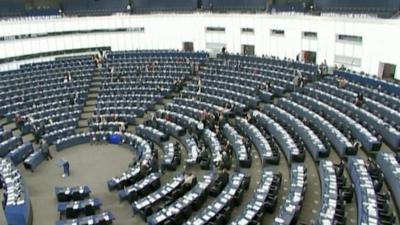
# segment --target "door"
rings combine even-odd
[[[242,54],[245,55],[254,55],[255,53],[255,46],[253,45],[242,45]]]
[[[192,52],[194,51],[193,42],[183,42],[183,51],[188,52]]]
[[[386,63],[382,63],[381,61],[379,68],[379,73],[378,75],[384,79],[394,79],[394,77],[396,70],[396,65],[394,64]]]
[[[316,61],[316,52],[310,51],[302,51],[303,61],[305,63],[314,63],[315,65]]]
[[[226,44],[222,43],[212,43],[208,42],[207,44],[206,42],[206,49],[210,56],[211,57],[216,57],[217,54],[221,53],[223,48],[226,48]]]

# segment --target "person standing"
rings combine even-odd
[[[15,115],[15,121],[18,129],[20,129],[24,126],[25,122],[25,121],[22,116],[18,113]]]
[[[190,172],[184,172],[184,180],[183,185],[182,185],[185,190],[189,190],[194,184],[196,181],[196,177]]]
[[[202,87],[202,82],[200,78],[198,80],[198,93],[201,93]]]
[[[353,147],[356,153],[361,150],[362,147],[361,144],[357,139],[353,138],[352,143],[353,143]]]
[[[63,173],[64,171],[63,177],[68,177],[70,174],[70,165],[68,161],[64,161],[66,162],[63,164]]]
[[[74,96],[74,105],[78,105],[79,103],[80,96],[79,95],[79,91],[75,91]]]
[[[72,81],[72,76],[70,72],[68,72],[68,83],[71,83]]]
[[[294,87],[294,91],[297,91],[298,89],[299,84],[300,80],[300,77],[297,75],[296,74],[292,81],[292,83]]]
[[[74,105],[75,101],[75,97],[73,93],[71,93],[69,99],[69,105],[72,106]]]
[[[33,131],[32,129],[34,137],[34,139],[35,143],[39,144],[40,137],[39,130],[38,126],[35,124],[32,126]]]
[[[123,134],[124,132],[125,134],[126,128],[125,123],[123,122],[121,122],[119,126],[119,132]]]
[[[42,139],[40,145],[41,150],[46,160],[48,160],[53,159],[52,155],[50,153],[49,146],[46,140],[44,139]]]

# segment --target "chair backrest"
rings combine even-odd
[[[78,192],[74,192],[72,195],[72,199],[75,201],[83,200],[83,199],[82,195]]]
[[[75,211],[72,207],[67,207],[66,210],[66,215],[67,219],[72,219],[77,217],[77,213]]]
[[[98,224],[101,225],[108,225],[108,223],[105,219],[101,219]]]
[[[95,211],[94,207],[91,205],[86,205],[84,211],[85,209],[85,215],[88,216],[94,215]]]

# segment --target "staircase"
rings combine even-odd
[[[76,130],[77,133],[84,132],[88,132],[89,130],[88,120],[92,117],[93,112],[94,112],[97,100],[97,97],[99,93],[102,81],[102,77],[101,72],[100,70],[96,70],[93,75],[89,89],[88,95],[84,104],[84,108],[81,114],[80,119],[78,122],[78,126]]]

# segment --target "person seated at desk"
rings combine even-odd
[[[341,160],[339,164],[335,164],[335,172],[337,177],[343,176],[342,175],[344,171],[345,165],[346,164],[342,161]]]
[[[100,123],[101,120],[100,117],[99,113],[95,112],[94,112],[92,116],[93,117],[88,120],[92,123]]]
[[[69,105],[72,106],[75,104],[75,95],[74,94],[70,94],[69,101]]]
[[[219,112],[215,112],[213,113],[212,113],[214,121],[213,120],[214,124],[219,122],[220,114]]]
[[[101,115],[100,118],[100,123],[106,124],[107,122],[107,120],[105,116],[103,115]]]
[[[108,117],[107,119],[106,117],[107,122],[117,122],[114,120],[115,116],[114,117],[115,113],[111,113]]]
[[[219,140],[222,140],[223,139],[223,135],[220,128],[222,128],[220,126],[216,125],[215,126],[213,131],[215,132],[216,136]]]
[[[119,126],[119,132],[123,134],[123,132],[124,134],[126,130],[125,123],[121,122]]]
[[[232,105],[229,103],[228,102],[225,106],[225,111],[226,109],[225,115],[228,119],[229,118],[233,116],[234,115],[233,110],[234,110]]]
[[[79,91],[75,91],[74,94],[74,105],[75,105],[79,104],[80,98],[80,96]]]
[[[230,169],[231,165],[231,161],[229,155],[228,157],[227,151],[222,151],[222,155],[221,166],[223,169]]]
[[[227,171],[224,169],[220,172],[219,172],[217,176],[218,176],[216,181],[221,182],[219,183],[224,184],[228,183],[229,179],[229,175]]]
[[[119,114],[114,113],[113,116],[113,121],[116,122],[120,121],[120,119],[118,115]]]
[[[146,176],[147,173],[150,168],[150,162],[146,159],[145,159],[141,161],[140,164],[140,172],[143,177]]]
[[[198,156],[199,161],[206,160],[208,160],[208,153],[204,145],[203,145],[201,149],[200,148],[199,158]]]
[[[265,86],[265,91],[270,92],[272,87],[272,83],[269,81],[268,80]]]
[[[217,151],[215,150],[210,149],[211,153],[211,157],[215,167],[217,168],[221,168],[220,167],[222,163],[222,150]],[[217,152],[212,152],[215,151]]]
[[[183,185],[182,187],[186,190],[190,189],[196,182],[196,177],[190,172],[184,172],[184,180]]]
[[[247,152],[249,153],[251,152],[251,148],[252,144],[250,143],[249,139],[245,138],[242,138],[243,143],[246,148]],[[232,158],[232,151],[230,155],[231,155]]]
[[[262,89],[263,90],[265,87],[265,83],[263,82],[264,83],[260,83],[256,88],[257,92],[260,93]]]
[[[354,151],[355,149],[356,153],[360,150],[362,146],[361,145],[361,144],[357,139],[353,138],[352,140]]]
[[[359,93],[359,95],[358,93],[354,103],[356,106],[361,107],[363,103],[364,98],[363,95],[364,94]]]
[[[205,127],[203,122],[199,121],[201,122],[197,123],[196,129],[196,133],[200,134],[201,133],[202,133]]]
[[[219,194],[226,185],[228,183],[229,179],[229,175],[224,168],[221,172],[217,172],[217,177],[212,186],[210,190],[210,195],[214,197],[218,196]]]
[[[399,164],[400,162],[400,155],[398,152],[395,157],[396,160]]]
[[[49,146],[46,140],[42,139],[40,145],[40,147],[42,151],[42,153],[46,159],[47,160],[53,159],[52,155],[50,153]]]
[[[64,81],[64,83],[68,83],[69,81],[68,82],[68,78],[69,80],[68,75],[64,75],[63,83]]]
[[[18,112],[15,116],[15,122],[17,126],[18,129],[20,129],[24,126],[25,122],[25,120]]]
[[[252,121],[252,117],[250,112],[247,112],[245,118],[247,121],[247,122],[251,123],[249,122]]]
[[[379,176],[380,174],[380,172],[375,162],[374,162],[369,156],[367,160],[365,160],[365,165],[369,174],[373,176]]]
[[[178,142],[175,142],[174,145],[174,150],[179,153],[180,151],[181,153],[181,147]]]
[[[164,119],[169,122],[173,121],[172,120],[172,116],[170,114],[166,114],[168,115],[165,115]]]
[[[202,89],[202,82],[201,78],[198,78],[198,93],[201,93]]]
[[[344,89],[342,88],[346,88],[348,81],[344,78],[339,78],[338,80],[338,84],[339,88]]]
[[[302,121],[305,126],[310,126],[309,122],[306,117],[303,117]]]
[[[213,128],[216,123],[215,118],[213,113],[208,113],[207,118],[207,125],[209,128]]]

